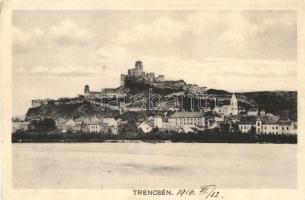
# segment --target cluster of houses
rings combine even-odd
[[[57,129],[62,131],[63,132],[68,132],[66,131],[73,132],[98,133],[107,133],[118,134],[118,129],[120,121],[118,121],[113,118],[99,118],[96,116],[92,117],[82,117],[75,119],[71,119],[59,118],[55,119],[55,124]]]
[[[57,130],[64,133],[67,132],[75,133],[79,132],[90,133],[107,133],[118,134],[119,130],[119,126],[127,122],[125,122],[121,120],[117,120],[113,118],[100,118],[96,116],[92,117],[82,117],[74,119],[58,118],[55,119],[55,125]],[[12,125],[12,130],[13,132],[20,131],[25,131],[30,130],[31,126],[29,121],[13,120]]]
[[[138,128],[142,130],[145,133],[152,132],[153,128],[157,128],[160,130],[167,130],[181,132],[194,132],[202,130],[215,128],[218,126],[218,122],[223,121],[223,118],[219,116],[214,114],[210,115],[204,112],[175,112],[175,113],[167,117],[157,116],[150,118],[146,121],[144,121],[138,125]]]
[[[238,124],[239,130],[243,133],[248,133],[253,131],[257,134],[297,134],[297,122],[292,120],[287,117],[281,117],[278,115],[274,115],[270,113],[266,113],[265,110],[257,108],[250,108],[247,110],[243,109],[239,109],[236,96],[233,94],[230,101],[230,105],[224,105],[221,107],[215,106],[213,112],[201,112],[203,111],[195,112],[176,112],[168,117],[154,116],[153,118],[143,122],[138,125],[139,129],[146,133],[152,131],[154,127],[163,130],[172,130],[182,132],[194,132],[207,129],[212,129],[220,126],[221,123],[233,123]]]
[[[14,121],[13,119],[12,124],[12,133],[19,131],[27,131],[29,129],[30,123],[29,121]]]
[[[243,133],[255,132],[257,134],[297,134],[297,122],[291,120],[287,117],[282,117],[265,112],[265,110],[257,108],[249,108],[247,111],[238,107],[238,102],[236,97],[233,93],[229,105],[215,106],[213,110],[205,111],[176,111],[172,114],[167,116],[167,112],[162,116],[157,115],[149,117],[143,121],[140,121],[136,123],[138,129],[145,133],[151,132],[154,128],[158,128],[160,130],[165,130],[181,132],[196,132],[207,129],[211,129],[219,127],[221,123],[233,123],[238,124],[239,130]],[[62,132],[70,132],[74,133],[78,132],[91,133],[107,133],[118,134],[119,130],[123,125],[128,126],[128,122],[120,119],[117,120],[113,118],[100,118],[95,116],[93,117],[82,117],[74,119],[58,118],[54,119],[56,128]],[[24,131],[28,130],[30,126],[29,122],[21,120],[13,120],[12,131],[15,132],[19,130]]]
[[[254,130],[256,134],[297,134],[297,122],[291,120],[287,118],[281,118],[280,116],[269,114],[271,113],[264,114],[264,111],[263,113],[257,116],[253,116],[253,115],[247,117],[243,117],[239,119],[238,126],[242,133],[247,133]]]

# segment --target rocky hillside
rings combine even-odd
[[[133,95],[143,93],[148,93],[149,89],[153,89],[151,90],[156,94],[165,95],[163,96],[177,92],[185,91],[187,86],[187,84],[182,80],[174,81],[154,82],[147,81],[143,79],[139,78],[137,79],[128,79],[125,81],[124,90],[127,93]]]
[[[86,117],[95,115],[100,116],[115,117],[119,116],[119,111],[105,111],[101,112],[97,109],[93,109],[95,108],[88,102],[85,102],[81,103],[73,104],[53,105],[51,104],[38,107],[30,108],[29,109],[26,114],[26,119],[29,120],[40,118],[64,118],[62,117],[69,118],[75,118],[83,116]]]
[[[239,105],[247,109],[253,107],[258,107],[266,110],[266,112],[272,113],[278,115],[285,111],[287,111],[290,118],[296,120],[297,118],[297,92],[293,91],[266,91],[262,92],[252,92],[236,93]],[[97,115],[115,117],[119,117],[120,113],[116,110],[110,111],[101,111],[93,108],[88,101],[83,103],[58,105],[47,105],[29,109],[26,115],[26,119],[33,119],[39,117],[49,117],[53,118],[64,117],[76,117]],[[130,79],[125,81],[125,85],[116,89],[128,93],[129,99],[134,95],[139,95],[145,98],[148,98],[148,92],[150,88],[153,94],[159,94],[163,96],[180,93],[189,95],[189,86],[183,80],[158,82],[151,82],[141,79]],[[207,89],[207,94],[216,97],[218,105],[224,105],[229,104],[232,93],[223,90]],[[178,97],[178,101],[185,110],[190,110],[192,103],[189,97]],[[213,108],[215,104],[215,100],[212,98],[206,101],[201,100],[201,105],[207,105]],[[199,100],[195,99],[193,102],[193,109],[198,110]]]

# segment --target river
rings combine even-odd
[[[196,143],[160,143],[156,144],[144,143],[52,143],[42,144],[28,143],[26,144],[13,144],[13,184],[15,188],[63,189],[67,188],[84,189],[124,189],[147,188],[168,188],[197,187],[207,184],[214,184],[222,188],[295,188],[297,181],[297,145],[285,144],[281,145],[273,144],[218,144]]]

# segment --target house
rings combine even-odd
[[[168,122],[167,126],[174,127],[178,127],[183,128],[183,126],[192,125],[197,125],[204,126],[205,124],[205,113],[203,112],[176,112],[167,118]]]
[[[109,132],[109,129],[108,124],[102,122],[102,120],[96,117],[96,116],[92,118],[91,118],[85,122],[86,126],[85,131],[91,133],[105,133]]]
[[[239,129],[242,133],[248,133],[251,129],[255,127],[256,123],[256,119],[255,117],[251,117],[247,116],[248,117],[243,117],[239,119],[238,125]]]
[[[77,132],[82,132],[84,130],[85,124],[83,120],[81,119],[76,119],[75,122],[76,126],[75,124],[74,131]]]
[[[118,122],[113,118],[103,118],[102,121],[104,124],[108,124],[106,125],[108,126],[111,133],[116,134],[118,133]]]
[[[297,134],[297,123],[292,121],[293,120],[282,120],[281,118],[278,122],[279,126],[279,133],[282,134]]]
[[[118,122],[113,118],[103,118],[102,121],[104,123],[106,123],[110,126],[118,126]]]
[[[91,133],[107,133],[109,129],[108,125],[106,124],[100,123],[102,124],[98,124],[92,123],[94,124],[88,124],[87,126],[90,134]]]
[[[296,134],[297,130],[296,122],[292,122],[291,120],[281,120],[280,121],[279,116],[275,116],[271,114],[267,114],[267,115],[263,117],[251,116],[241,117],[238,123],[239,129],[244,133],[250,132],[249,131],[253,128],[251,127],[255,128],[256,135],[257,134]]]
[[[26,121],[13,121],[12,124],[12,131],[13,133],[19,131],[25,131],[29,129],[30,122]]]
[[[55,121],[55,125],[58,130],[66,130],[66,119],[64,118],[56,118]]]
[[[247,112],[247,115],[250,116],[258,116],[258,110],[259,112],[258,108],[249,108]]]
[[[247,113],[246,108],[245,108],[241,106],[239,106],[238,110],[240,115],[241,114]]]
[[[154,116],[153,119],[154,127],[161,128],[162,128],[163,121],[161,116]]]
[[[153,124],[153,123],[146,121],[142,122],[142,123],[138,125],[138,129],[141,129],[144,133],[148,133],[152,131],[154,127]]]
[[[256,133],[259,134],[279,134],[279,128],[278,119],[273,117],[266,117],[264,118],[258,118],[256,122]]]

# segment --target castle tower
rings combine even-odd
[[[236,94],[233,94],[230,101],[231,114],[234,115],[238,115],[238,104],[237,99],[235,95]]]
[[[88,96],[90,94],[89,85],[85,85],[84,92],[84,96]]]
[[[139,60],[137,61],[136,61],[135,65],[135,69],[142,73],[143,71],[143,62]]]
[[[125,81],[127,77],[125,74],[121,74],[120,80],[121,86],[125,85]]]

